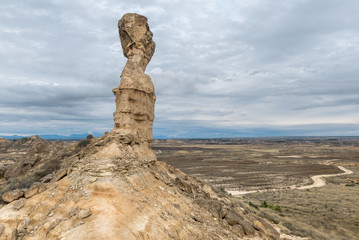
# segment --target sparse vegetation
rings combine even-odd
[[[207,183],[210,187],[211,185],[212,190],[217,193],[218,196],[221,197],[228,197],[230,196],[223,186],[216,187],[209,183]]]
[[[259,207],[255,204],[253,204],[250,200],[249,202],[249,206],[253,207],[257,209],[259,209]]]
[[[267,208],[280,212],[282,212],[282,210],[280,206],[278,205],[274,206],[271,204],[269,204],[264,200],[262,204],[261,205],[262,208]]]
[[[77,145],[77,147],[82,148],[86,147],[87,146],[91,143],[91,140],[89,139],[84,139],[80,140],[80,141]]]
[[[95,137],[91,134],[90,134],[85,138],[89,139],[93,139]]]
[[[355,172],[351,175],[331,177],[326,179],[328,185],[324,187],[302,190],[282,190],[248,194],[238,198],[246,203],[241,206],[247,211],[254,212],[276,223],[282,222],[294,234],[311,239],[356,239],[359,234],[357,213],[359,212],[359,196],[353,192],[359,184],[359,138],[335,138],[335,140],[323,138],[301,138],[296,138],[217,139],[173,140],[155,140],[154,149],[162,151],[158,156],[159,160],[165,161],[187,173],[203,179],[211,183],[215,186],[225,186],[229,189],[242,189],[246,191],[267,188],[275,188],[296,185],[310,185],[310,176],[324,174],[332,174],[341,172],[335,167],[340,165]],[[269,207],[260,207],[265,199]],[[180,155],[179,151],[187,153]]]

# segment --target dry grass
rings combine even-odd
[[[287,190],[248,194],[242,197],[244,201],[250,201],[258,204],[264,200],[278,204],[283,210],[283,214],[276,214],[285,218],[276,221],[281,221],[294,233],[301,236],[312,236],[313,239],[356,239],[359,232],[359,194],[359,185],[348,186],[330,183],[327,186],[305,190]],[[352,169],[358,173],[359,169]],[[305,234],[300,233],[304,231]]]
[[[273,139],[256,139],[232,140],[229,145],[221,140],[183,140],[179,142],[156,141],[155,150],[161,150],[162,154],[158,155],[159,160],[165,161],[191,175],[195,176],[211,183],[221,195],[226,196],[223,192],[223,186],[227,189],[236,188],[240,190],[249,190],[284,187],[294,185],[310,184],[310,176],[325,174],[331,174],[339,172],[335,166],[341,165],[355,172],[351,175],[327,178],[328,186],[306,190],[280,190],[249,194],[236,199],[246,211],[253,211],[260,215],[265,217],[276,223],[282,222],[293,234],[314,239],[358,239],[359,233],[359,138],[340,138],[336,139],[314,138],[305,138],[285,139],[275,138]],[[261,207],[263,201],[273,205],[270,209]],[[178,154],[179,150],[189,152],[185,155]],[[281,208],[282,212],[274,210],[277,205]]]

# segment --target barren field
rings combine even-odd
[[[203,181],[210,183],[219,194],[235,200],[247,211],[251,211],[280,225],[283,234],[302,236],[302,239],[331,239],[340,240],[359,239],[359,138],[336,138],[293,137],[291,138],[249,138],[237,139],[157,140],[153,141],[153,150],[157,153],[158,160],[166,162]],[[42,146],[45,141],[35,138],[12,141],[3,141],[0,148],[0,186],[5,180],[2,175],[7,166],[14,164],[29,153],[31,147],[37,145]],[[81,147],[81,142],[66,142],[65,145],[73,145],[74,149]],[[52,152],[63,151],[61,146],[49,144],[54,148]],[[50,171],[53,165],[43,165],[43,170]],[[60,157],[70,154],[65,151]],[[312,186],[314,178],[316,187]],[[343,173],[347,175],[334,176]],[[324,178],[317,175],[326,175]]]
[[[235,196],[242,202],[251,206],[249,210],[256,211],[270,218],[274,221],[281,222],[294,233],[300,236],[306,236],[310,239],[359,239],[359,138],[313,138],[296,137],[298,138],[261,138],[237,139],[185,140],[154,140],[153,147],[160,161],[164,161],[180,169],[186,173],[208,182],[221,191],[225,190],[230,193],[252,191],[253,193]],[[307,186],[313,183],[312,177],[318,175],[331,175],[343,173],[341,169],[347,170],[350,174],[323,178],[325,185],[321,184],[314,188],[306,189],[294,189],[303,186]],[[273,210],[278,206],[277,211]]]

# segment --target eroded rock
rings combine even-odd
[[[58,181],[67,175],[68,170],[66,169],[62,169],[58,171],[55,175],[52,180],[53,182],[57,182]]]
[[[83,219],[88,217],[91,216],[92,212],[90,209],[91,208],[83,208],[85,209],[80,209],[76,215],[77,218],[79,219]]]
[[[17,210],[21,209],[26,203],[26,199],[24,198],[20,198],[18,201],[17,199],[13,206],[14,209]]]
[[[24,191],[19,189],[15,189],[17,190],[10,191],[3,194],[2,193],[2,198],[4,202],[9,203],[14,201],[24,196]]]
[[[11,240],[17,240],[18,238],[18,231],[15,227],[15,229],[13,229],[11,236]]]
[[[112,90],[115,96],[116,108],[114,115],[115,127],[114,131],[118,132],[121,139],[124,143],[137,143],[144,144],[149,147],[152,140],[152,126],[154,118],[154,106],[156,97],[153,84],[150,77],[144,72],[155,51],[155,44],[152,38],[152,33],[149,28],[146,17],[136,14],[129,13],[124,15],[118,23],[118,28],[124,55],[128,60],[121,74],[121,82],[119,86]]]
[[[70,211],[68,215],[70,216],[68,217],[72,217],[77,215],[77,214],[81,209],[78,207],[73,207]]]
[[[39,180],[41,181],[39,182],[46,183],[50,182],[53,178],[54,177],[53,174],[48,174]]]
[[[1,236],[5,228],[3,224],[0,224],[0,236]]]
[[[34,182],[36,183],[33,183],[31,187],[25,192],[25,198],[30,198],[35,195],[42,192],[42,191],[46,190],[46,185],[42,183],[38,182]]]

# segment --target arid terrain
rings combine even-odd
[[[236,194],[236,198],[249,206],[252,211],[271,219],[275,222],[281,222],[297,235],[314,239],[359,239],[359,138],[331,137],[290,137],[285,138],[263,138],[184,140],[154,140],[153,147],[159,160],[164,161],[189,174],[210,183],[220,191],[226,190],[230,193],[248,193],[246,194]],[[324,186],[305,189],[295,189],[313,184],[312,176],[337,174],[344,173],[338,167],[354,172],[351,174],[322,178],[328,184]],[[278,205],[277,211],[273,210]]]
[[[163,161],[194,177],[205,185],[209,183],[215,190],[219,196],[227,198],[239,205],[243,209],[244,213],[262,217],[271,221],[281,232],[281,239],[358,239],[359,229],[358,207],[359,197],[359,138],[250,138],[246,139],[154,140],[152,147],[156,154],[159,161]],[[1,144],[0,175],[0,189],[2,193],[15,189],[26,189],[35,181],[45,182],[58,177],[55,173],[69,167],[68,156],[81,154],[98,141],[91,138],[85,139],[78,142],[51,142],[36,136],[13,141],[2,140]],[[320,175],[331,175],[324,178],[317,177],[319,187],[313,187],[313,177]],[[350,174],[335,176],[337,174],[343,174],[343,170]],[[298,189],[306,185],[309,189]]]
[[[143,147],[124,143],[119,133],[110,132],[97,139],[91,136],[76,143],[51,142],[35,136],[13,141],[0,139],[2,158],[0,162],[1,170],[0,235],[0,239],[136,239],[254,239],[286,239],[287,233],[294,237],[289,230],[252,211],[245,205],[223,192],[214,192],[208,184],[184,173],[163,162],[156,160],[155,153],[147,146]]]

